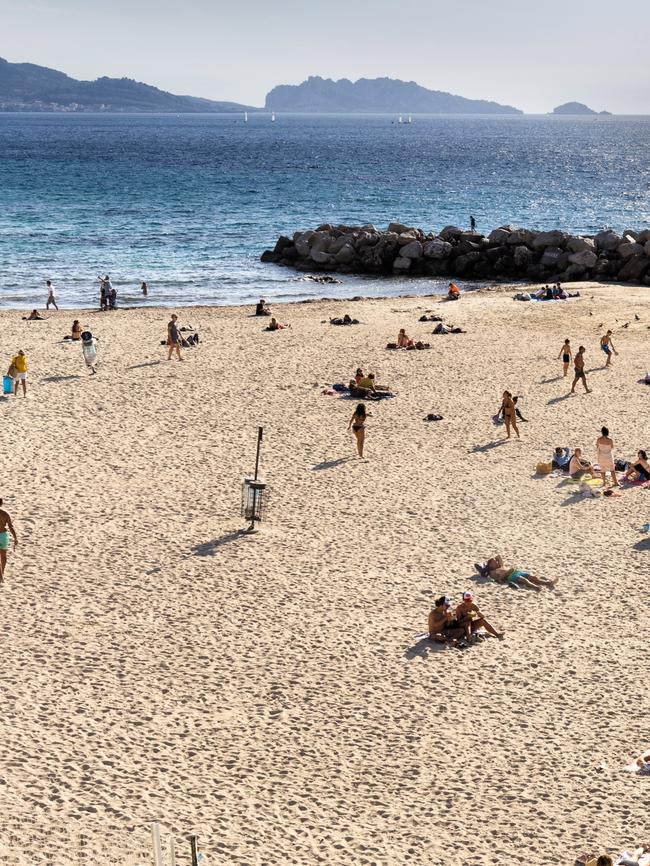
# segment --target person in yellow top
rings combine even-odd
[[[21,348],[11,361],[10,371],[9,375],[12,375],[14,382],[14,393],[17,397],[19,383],[22,383],[23,396],[26,397],[27,362],[27,358],[24,351]]]

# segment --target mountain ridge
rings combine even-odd
[[[179,96],[149,85],[127,78],[111,78],[104,76],[91,81],[77,80],[60,71],[30,63],[12,63],[0,57],[0,111],[99,111],[114,112],[211,113],[253,111],[260,110],[253,107],[231,102],[217,101],[189,96]]]
[[[347,79],[324,79],[319,76],[311,76],[299,85],[277,85],[266,95],[265,109],[276,111],[338,113],[354,112],[365,113],[449,113],[482,114],[524,114],[520,109],[486,100],[474,100],[441,91],[430,90],[412,81],[408,82],[386,77],[373,79],[361,78],[354,82]]]

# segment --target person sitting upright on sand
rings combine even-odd
[[[399,332],[397,338],[397,348],[408,348],[414,346],[414,341],[405,333],[405,329],[403,327]]]
[[[270,309],[265,305],[266,303],[263,298],[256,304],[255,316],[271,316],[272,314]]]
[[[459,625],[464,631],[466,639],[470,641],[472,636],[479,628],[483,628],[490,634],[500,640],[504,637],[503,633],[497,632],[491,624],[486,620],[478,607],[473,600],[473,594],[470,592],[463,592],[462,601],[456,608],[456,619]]]
[[[40,321],[48,319],[40,314],[37,309],[33,309],[29,315],[23,318],[24,320],[31,321]]]
[[[587,475],[591,475],[592,479],[596,477],[592,464],[582,456],[582,451],[580,448],[576,448],[569,462],[568,471],[572,478],[579,480]]]
[[[451,600],[447,597],[440,597],[435,602],[434,608],[430,611],[428,619],[428,635],[430,640],[441,643],[456,643],[457,640],[463,637],[464,629],[460,627],[450,609]]]

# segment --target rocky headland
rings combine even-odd
[[[464,279],[546,281],[615,280],[650,285],[650,229],[639,232],[627,229],[621,234],[609,229],[592,236],[577,236],[559,230],[537,231],[504,225],[485,235],[448,225],[437,234],[392,222],[385,231],[372,225],[356,226],[323,224],[314,230],[296,231],[291,237],[280,236],[273,250],[264,251],[260,260],[304,271],[334,272],[346,274],[425,275],[433,277],[459,277]]]

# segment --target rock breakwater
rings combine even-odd
[[[353,226],[324,224],[313,230],[295,232],[292,237],[281,236],[273,249],[262,253],[261,261],[274,263],[303,271],[320,271],[352,274],[417,275],[488,280],[506,280],[519,279],[532,282],[598,280],[615,280],[650,285],[650,230],[639,231],[627,230],[620,234],[612,230],[605,230],[593,236],[577,236],[559,230],[537,231],[504,225],[485,235],[449,226],[436,234],[392,222],[384,232],[373,225]]]

